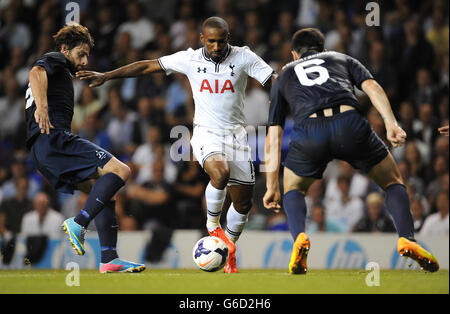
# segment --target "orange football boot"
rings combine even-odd
[[[436,258],[422,247],[417,242],[411,241],[403,237],[399,237],[398,242],[397,249],[400,255],[404,257],[408,257],[412,259],[419,264],[422,269],[429,272],[435,272],[439,270],[439,264]]]
[[[227,273],[236,273],[238,272],[238,268],[237,267],[235,254],[234,253],[229,255],[229,258],[225,266],[224,267],[224,272]]]
[[[221,227],[218,227],[212,231],[208,231],[210,235],[210,236],[214,236],[219,238],[223,240],[226,244],[228,248],[229,253],[229,257],[227,262],[224,267],[224,272],[227,273],[236,273],[238,272],[236,262],[235,254],[236,248],[234,243],[230,240]]]
[[[227,245],[230,257],[235,254],[236,248],[233,242],[230,240],[221,227],[218,227],[212,231],[210,231],[208,230],[209,235],[217,237],[223,240],[225,243]]]
[[[308,236],[304,233],[300,233],[297,237],[294,243],[290,261],[289,266],[289,274],[306,274],[307,270],[307,259],[308,253],[310,249],[310,241]]]

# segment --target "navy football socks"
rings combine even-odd
[[[296,190],[292,190],[283,195],[283,207],[287,216],[289,229],[294,240],[294,242],[299,234],[305,231],[305,222],[307,210],[305,199],[305,197],[300,191]]]
[[[101,251],[101,263],[107,263],[114,259],[118,257],[116,250],[118,229],[118,223],[116,214],[115,209],[115,201],[109,200],[105,205],[104,209],[100,211],[97,215],[94,220],[95,225],[98,233]]]
[[[97,215],[105,206],[106,203],[109,202],[119,189],[125,185],[125,182],[117,175],[113,173],[107,173],[107,174],[99,178],[95,183],[88,197],[84,207],[80,212],[74,219],[75,222],[84,227],[87,228],[88,225]]]
[[[401,184],[394,184],[389,186],[386,190],[386,196],[385,203],[388,210],[392,217],[398,233],[399,237],[404,237],[410,240],[414,240],[414,228],[412,215],[410,210],[410,206],[409,197],[405,186]]]

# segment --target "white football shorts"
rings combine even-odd
[[[247,140],[247,132],[243,126],[239,126],[232,130],[226,130],[194,125],[193,135],[191,139],[191,144],[193,151],[193,155],[203,168],[206,160],[210,157],[218,154],[223,156],[228,162],[230,170],[230,177],[228,185],[255,185],[255,174],[253,162],[251,156],[251,149]]]

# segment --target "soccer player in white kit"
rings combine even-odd
[[[247,221],[249,212],[252,206],[253,187],[255,182],[255,175],[249,146],[247,142],[247,134],[244,127],[245,121],[243,110],[246,84],[249,76],[257,80],[263,85],[270,81],[275,73],[271,67],[247,47],[236,47],[229,44],[229,29],[227,23],[220,17],[210,17],[203,23],[200,38],[204,46],[196,50],[189,49],[153,60],[139,61],[106,73],[87,71],[79,71],[76,76],[83,80],[92,80],[91,87],[98,86],[111,79],[140,76],[150,73],[165,71],[168,75],[174,72],[185,74],[188,78],[192,89],[195,106],[194,129],[191,144],[194,156],[211,178],[205,192],[207,208],[207,227],[209,234],[223,239],[228,245],[230,257],[223,270],[227,273],[237,272],[234,244],[238,239]],[[227,213],[227,224],[225,232],[220,225],[220,217],[227,190],[230,194],[232,203]]]

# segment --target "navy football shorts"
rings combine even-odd
[[[296,174],[303,177],[321,178],[329,162],[334,159],[344,160],[350,164],[355,168],[367,173],[388,155],[388,149],[384,143],[373,130],[368,121],[355,110],[352,110],[329,117],[309,118],[303,121],[301,125],[295,125],[291,137],[291,141],[287,155],[283,165],[291,170]]]
[[[31,155],[35,166],[46,179],[59,191],[65,193],[72,193],[76,189],[76,185],[86,180],[97,171],[98,166],[101,168],[114,156],[100,147],[82,138],[67,131],[61,130],[51,130],[50,135],[42,134],[38,135],[33,144],[31,151]]]

